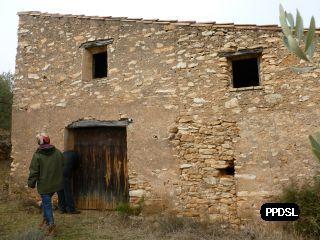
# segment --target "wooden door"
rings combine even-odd
[[[89,127],[75,129],[74,134],[74,147],[80,156],[79,168],[75,174],[73,181],[73,188],[75,201],[78,208],[83,209],[112,209],[116,207],[119,202],[128,202],[128,181],[127,166],[126,127]]]

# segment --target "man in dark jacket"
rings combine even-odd
[[[48,230],[45,235],[55,235],[55,227],[53,215],[51,199],[54,193],[59,191],[59,190],[63,189],[63,156],[61,152],[52,145],[50,143],[50,139],[45,133],[37,134],[37,138],[39,146],[33,156],[29,169],[30,173],[29,172],[28,185],[31,188],[35,188],[36,185],[38,192],[40,195],[42,200],[43,216],[43,220],[39,227],[48,226]]]
[[[63,179],[63,183],[64,189],[58,192],[59,202],[59,208],[61,213],[78,214],[81,212],[77,210],[76,210],[71,186],[73,174],[78,167],[79,161],[79,156],[77,152],[71,150],[67,150],[63,152],[64,160]]]

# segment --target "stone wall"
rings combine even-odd
[[[313,172],[318,169],[310,151],[307,136],[319,127],[319,111],[316,107],[319,100],[319,69],[301,73],[294,72],[291,67],[295,65],[306,66],[289,54],[282,43],[280,29],[274,26],[263,26],[144,20],[117,18],[106,18],[24,12],[20,13],[16,67],[17,78],[14,93],[13,118],[13,189],[25,185],[27,170],[35,146],[34,137],[37,131],[46,130],[51,136],[53,143],[62,149],[64,128],[70,123],[84,117],[105,120],[117,120],[119,115],[132,118],[135,122],[127,128],[130,192],[131,202],[135,204],[142,198],[148,206],[163,199],[172,203],[171,209],[179,216],[188,216],[203,219],[224,219],[234,223],[256,216],[262,203],[279,194],[282,188],[294,181],[303,182],[312,180]],[[260,76],[261,86],[253,88],[235,89],[231,87],[231,62],[218,53],[263,47],[260,66]],[[86,79],[82,74],[84,50],[78,47],[85,41],[113,38],[113,43],[108,46],[108,78]],[[235,172],[230,171],[234,166]]]
[[[177,203],[177,207],[183,216],[195,217],[199,217],[204,220],[208,218],[215,221],[223,216],[223,220],[228,220],[232,221],[236,215],[236,194],[234,172],[226,170],[234,167],[234,143],[237,139],[239,130],[236,126],[236,123],[218,119],[213,119],[205,123],[198,122],[189,117],[184,117],[179,119],[178,124],[178,130],[173,141],[178,152],[178,158],[180,162],[180,183],[176,184],[176,192],[179,199]]]

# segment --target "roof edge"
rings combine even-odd
[[[281,29],[278,25],[274,24],[261,25],[251,24],[242,24],[226,23],[206,22],[189,21],[181,20],[183,21],[175,20],[165,20],[153,19],[133,18],[123,17],[101,16],[91,16],[81,15],[65,14],[51,13],[36,11],[22,11],[17,13],[18,16],[28,15],[29,16],[41,16],[45,17],[64,18],[74,18],[83,19],[107,21],[135,22],[140,23],[144,23],[148,24],[152,23],[164,25],[176,25],[181,26],[202,27],[206,27],[210,26],[218,28],[237,28],[242,29],[257,30],[261,29],[262,30],[281,31]]]

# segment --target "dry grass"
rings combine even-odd
[[[156,239],[189,240],[194,239],[213,240],[218,239],[225,240],[229,239],[242,240],[254,239],[259,240],[285,240],[287,239],[298,240],[299,238],[272,227],[247,226],[240,230],[234,229],[225,224],[219,223],[200,223],[190,219],[179,218],[167,216],[150,217],[146,219],[139,216],[129,216],[115,212],[89,211],[84,211],[79,215],[70,215],[60,214],[55,212],[55,218],[58,229],[58,236],[54,239],[106,239],[123,240],[128,239],[133,240],[140,239],[149,240]],[[41,219],[41,216],[38,209],[32,204],[28,205],[28,201],[22,202],[9,201],[11,202],[0,202],[0,239],[11,239],[28,240],[32,239],[37,240],[44,239],[43,234],[35,228]]]

